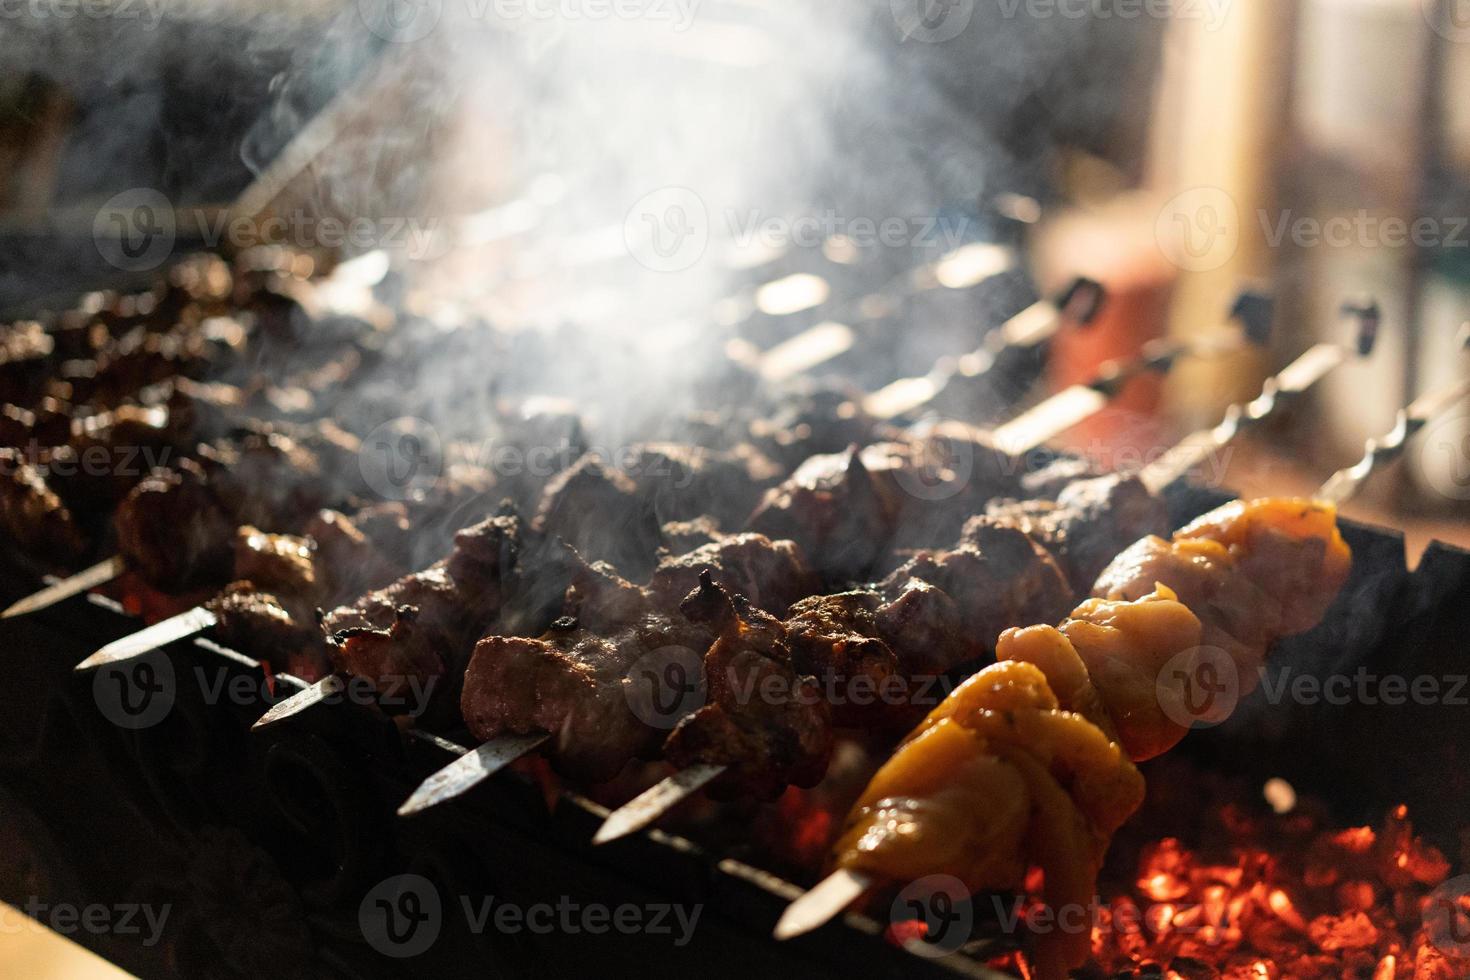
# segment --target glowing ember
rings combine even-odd
[[[1470,900],[1444,884],[1451,868],[1442,853],[1414,835],[1405,807],[1395,807],[1380,826],[1328,831],[1298,809],[1255,816],[1222,805],[1209,820],[1220,827],[1199,830],[1210,846],[1195,851],[1174,837],[1137,844],[1136,874],[1130,886],[1102,899],[1091,924],[1094,963],[1078,976],[1173,980],[1443,980],[1470,976]],[[991,967],[1018,974],[1012,954],[990,960]],[[1027,915],[1022,925],[1044,919]]]

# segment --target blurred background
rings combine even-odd
[[[1463,0],[876,0],[842,5],[755,0],[388,0],[264,4],[213,0],[11,0],[0,11],[0,310],[13,318],[92,288],[154,273],[170,254],[278,239],[331,260],[380,249],[392,254],[406,307],[448,319],[472,311],[509,330],[591,328],[619,350],[649,357],[712,334],[765,348],[824,318],[882,323],[884,364],[921,373],[937,356],[972,349],[1005,315],[1081,273],[1104,282],[1113,298],[1096,327],[1059,337],[1044,382],[1056,389],[1150,338],[1216,331],[1243,284],[1265,285],[1277,297],[1270,349],[1183,362],[1165,379],[1141,379],[1105,414],[1067,435],[1071,449],[1101,456],[1165,445],[1258,391],[1263,378],[1317,341],[1350,339],[1343,304],[1378,302],[1383,324],[1375,356],[1333,373],[1308,406],[1232,451],[1225,482],[1241,490],[1305,490],[1360,455],[1365,438],[1388,431],[1400,406],[1467,371],[1456,334],[1470,315],[1470,23]],[[1470,412],[1442,420],[1352,511],[1407,530],[1413,552],[1430,534],[1469,544]],[[1020,262],[985,252],[946,306],[890,306],[885,285],[921,260],[974,242],[1017,249]],[[585,400],[629,386],[622,370],[585,371],[575,389]],[[698,246],[687,255],[658,248],[663,234]],[[778,281],[787,289],[746,299],[750,286]]]

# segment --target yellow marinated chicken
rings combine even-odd
[[[1007,630],[997,644],[998,663],[974,675],[937,707],[876,774],[852,812],[835,850],[836,865],[892,882],[911,882],[927,875],[953,874],[974,891],[1017,889],[1031,866],[1043,870],[1043,898],[1054,910],[1091,907],[1097,874],[1112,835],[1142,802],[1145,784],[1134,763],[1165,752],[1183,737],[1190,715],[1178,710],[1191,674],[1176,667],[1209,646],[1229,657],[1240,674],[1241,692],[1252,688],[1269,646],[1279,637],[1308,629],[1318,623],[1346,579],[1351,559],[1329,504],[1273,499],[1228,504],[1177,532],[1170,541],[1151,536],[1130,547],[1103,572],[1091,597],[1060,625]],[[1033,965],[1041,978],[1061,977],[1088,957],[1090,931],[1057,929],[1039,938]]]

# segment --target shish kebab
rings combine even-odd
[[[958,576],[946,577],[944,567],[965,552],[964,544],[979,545],[988,537],[993,545],[1007,526],[1026,532],[1057,558],[1067,578],[1080,592],[1128,539],[1131,530],[1147,534],[1152,522],[1161,521],[1156,495],[1227,445],[1247,427],[1262,422],[1289,401],[1303,393],[1352,354],[1341,344],[1323,343],[1313,347],[1264,385],[1262,394],[1252,402],[1229,409],[1222,424],[1193,435],[1136,474],[1136,479],[1076,480],[1051,503],[1043,500],[1002,502],[966,523],[959,553],[949,552],[911,563],[891,576],[886,588],[892,590],[906,573],[962,594],[964,579],[976,577],[976,569],[957,565]],[[610,841],[646,826],[693,792],[722,775],[726,767],[683,754],[684,767],[609,816],[596,837],[599,842]],[[1357,354],[1368,355],[1378,322],[1361,311],[1352,311],[1358,318]],[[963,626],[982,635],[997,635],[996,617],[970,618]],[[955,642],[941,636],[920,635],[920,648],[942,648]],[[1089,534],[1083,529],[1097,521],[1114,534]],[[983,578],[975,587],[986,589]],[[1017,625],[1015,619],[1001,626]]]
[[[927,616],[954,619],[959,610],[941,586],[952,588],[972,623],[980,628],[1024,621],[1026,613],[1037,608],[1064,608],[1072,595],[1053,559],[1018,529],[1006,526],[1003,521],[976,521],[968,528],[970,542],[940,554],[940,568],[929,558],[910,563],[890,576],[891,594],[886,601],[878,592],[811,597],[800,602],[791,610],[791,634],[798,634],[808,663],[846,647],[846,671],[871,670],[877,680],[895,671],[894,654],[884,639],[899,643],[916,663],[921,662],[916,650],[930,640],[945,653],[927,658],[926,671],[943,670],[984,652],[953,639],[945,643],[943,635],[957,630],[941,628],[918,644],[900,642],[899,637]],[[582,604],[594,608],[594,617],[581,617],[556,636],[554,632],[537,641],[487,635],[471,663],[484,662],[480,684],[467,675],[462,714],[475,730],[477,716],[482,725],[507,723],[514,735],[506,735],[498,726],[476,732],[491,741],[427,779],[400,812],[413,812],[460,794],[523,750],[529,736],[525,728],[558,728],[554,708],[546,718],[536,718],[515,707],[520,703],[512,692],[530,683],[537,696],[519,700],[543,706],[555,700],[536,688],[538,676],[552,684],[551,661],[572,647],[575,654],[579,642],[595,643],[598,632],[614,635],[648,613],[650,597],[626,582],[605,574],[584,589]],[[1128,537],[1112,547],[1090,549],[1102,558],[1088,558],[1088,548],[1069,549],[1065,541],[1069,522],[1074,529],[1086,520],[1080,515],[1087,512],[1098,527],[1120,526],[1146,529],[1163,520],[1161,513],[1140,502],[1136,482],[1123,484],[1116,500],[1111,496],[1120,486],[1105,480],[1080,487],[1068,504],[1070,519],[1056,513],[1047,533],[1068,566],[1092,561],[1092,567],[1078,581],[1088,581]],[[740,599],[718,594],[706,583],[689,601],[707,618],[723,619],[723,627],[773,634],[770,613]],[[882,465],[883,447],[868,447],[879,452],[879,461],[870,475],[862,462],[867,453],[849,453],[848,480],[838,488],[858,492],[828,505],[833,511],[862,512],[860,501],[885,496],[872,488],[887,481],[889,500],[903,495],[893,483],[895,467]],[[723,765],[699,765],[699,780],[686,784],[690,770],[665,782],[653,798],[664,805],[651,806],[647,793],[640,806],[625,810],[626,826],[614,820],[608,828],[616,837],[652,820],[668,806],[721,773]],[[692,763],[702,738],[692,734],[713,724],[717,730],[729,719],[704,717],[684,724],[684,730],[664,747],[667,753]],[[637,725],[624,704],[600,718],[599,733],[624,732],[626,745],[641,745],[649,741],[650,731]],[[1030,566],[1022,584],[1006,583],[998,565],[989,565],[981,549],[973,546],[982,543],[997,555],[999,563],[1020,561]],[[1303,370],[1284,373],[1290,380],[1287,393],[1303,390],[1327,370],[1328,359],[1318,358]],[[700,553],[670,560],[692,573],[704,562],[718,562],[718,547],[710,546]],[[560,763],[606,779],[612,766],[563,757]],[[876,525],[846,528],[860,541],[884,537]],[[790,666],[779,667],[768,657],[772,670],[784,669],[787,686],[799,684]],[[821,528],[823,520],[782,524],[789,530],[805,525]],[[974,500],[961,500],[958,512],[978,512]],[[808,730],[824,728],[827,720],[807,718]],[[1111,520],[1097,520],[1099,508],[1112,508]],[[791,502],[766,512],[791,513]],[[820,773],[825,761],[817,757],[812,765]],[[880,617],[886,617],[887,632],[877,626]],[[749,527],[761,529],[760,513]],[[495,706],[486,715],[485,697]],[[812,753],[821,757],[820,739]],[[992,601],[990,593],[1009,597]],[[953,584],[970,580],[963,590]],[[820,555],[821,545],[807,545]],[[1271,407],[1286,400],[1271,398]],[[852,628],[855,619],[867,627]],[[778,491],[767,502],[782,498]],[[561,721],[568,723],[579,709]],[[844,556],[859,562],[868,558]],[[715,633],[725,632],[716,624]]]
[[[84,661],[77,669],[88,669],[108,663],[115,663],[146,653],[159,646],[185,638],[211,626],[215,620],[211,610],[200,607],[109,644]],[[1030,440],[1024,445],[1016,445],[1012,451],[1022,453],[1037,448],[1050,438],[1086,417],[1070,409],[1058,415],[1057,403],[1049,399],[1011,423],[1018,435],[1010,436],[1011,430],[1004,426],[996,432],[1015,444],[1021,439]],[[1226,330],[1220,335],[1212,335],[1188,347],[1203,354],[1213,354],[1256,340],[1259,334],[1252,329],[1241,330],[1238,326]],[[1105,400],[1095,406],[1092,411],[1100,410],[1105,404]],[[1159,363],[1159,369],[1167,369],[1167,363]]]
[[[1402,411],[1388,436],[1368,441],[1363,461],[1332,474],[1314,500],[1261,500],[1226,504],[1175,533],[1171,540],[1147,537],[1124,552],[1100,576],[1090,597],[1060,625],[1006,630],[998,644],[998,663],[971,678],[931,713],[873,778],[852,812],[832,855],[836,870],[788,908],[775,932],[786,939],[818,927],[880,882],[913,881],[930,874],[955,874],[973,891],[1018,888],[1030,864],[1043,869],[1043,899],[1053,908],[1087,906],[1111,836],[1143,801],[1143,781],[1133,764],[1164,753],[1184,737],[1198,712],[1186,700],[1194,668],[1206,660],[1235,674],[1234,690],[1243,695],[1253,690],[1273,641],[1319,623],[1347,578],[1352,557],[1335,524],[1336,507],[1354,496],[1377,469],[1403,453],[1412,435],[1470,394],[1470,380],[1419,397]],[[1040,936],[1033,960],[1039,978],[1059,978],[1088,959],[1089,933]],[[1217,724],[1234,705],[1229,702],[1208,716]],[[1470,329],[1461,338],[1470,349]]]
[[[236,431],[288,431],[324,453],[351,454],[353,438],[329,423],[292,424],[293,402],[311,401],[321,387],[335,384],[362,359],[353,342],[322,348],[337,351],[333,360],[283,384],[251,382],[249,389],[219,382],[205,383],[180,376],[139,390],[132,397],[139,404],[125,404],[108,413],[69,420],[53,411],[14,412],[7,415],[7,442],[39,448],[39,457],[31,460],[17,448],[0,453],[9,464],[5,474],[16,474],[0,486],[0,502],[24,513],[42,511],[61,524],[78,526],[86,513],[73,514],[72,508],[100,512],[110,509],[149,473],[149,466],[138,466],[136,452],[129,465],[103,467],[105,478],[68,479],[52,493],[45,472],[50,469],[87,475],[97,469],[88,455],[100,450],[110,451],[109,459],[118,458],[116,448],[156,450],[150,458],[158,462],[193,456],[197,441]],[[5,609],[0,618],[34,612],[119,576],[128,566],[128,555],[117,555],[47,587]],[[167,456],[160,460],[157,449],[167,449]],[[264,410],[264,420],[253,410]]]
[[[87,384],[72,381],[34,405],[0,407],[0,440],[13,449],[13,478],[0,483],[5,503],[24,513],[49,508],[57,519],[90,526],[151,470],[126,456],[121,466],[94,464],[99,441],[111,434],[115,417],[131,424],[138,443],[123,449],[155,448],[161,440],[173,457],[191,455],[196,441],[249,429],[286,431],[316,451],[336,453],[341,433],[325,423],[304,421],[349,378],[370,367],[376,327],[354,314],[337,313],[361,273],[357,260],[343,264],[312,288],[291,278],[277,257],[249,253],[229,269],[220,260],[205,256],[174,267],[166,293],[151,306],[125,296],[129,329],[115,343],[128,345],[105,365],[113,373],[123,371],[132,384],[118,385],[119,405],[104,413],[92,398],[70,407],[58,398],[95,394],[96,384],[72,359],[64,363]],[[125,556],[114,556],[45,588],[0,613],[0,618],[31,612],[109,581],[125,570]],[[63,315],[56,345],[72,357],[91,349],[88,336],[100,328],[116,329],[120,318],[105,311]],[[139,335],[155,345],[172,338],[199,354],[191,369],[162,378],[145,370],[151,348],[136,340]],[[160,320],[170,326],[161,332],[145,333],[149,323]],[[207,369],[217,381],[193,380]],[[138,430],[145,421],[159,431]],[[54,475],[59,496],[47,483]]]
[[[1144,782],[1134,764],[1165,753],[1188,732],[1190,714],[1185,706],[1192,670],[1171,668],[1218,657],[1248,694],[1275,639],[1310,629],[1320,621],[1348,576],[1351,555],[1337,528],[1333,503],[1313,500],[1270,499],[1226,504],[1175,533],[1170,540],[1150,535],[1123,552],[1099,577],[1092,594],[1059,625],[1007,629],[997,641],[997,663],[977,673],[942,701],[877,772],[854,808],[833,853],[838,870],[789,907],[776,929],[777,938],[790,938],[821,924],[879,882],[909,882],[934,874],[955,875],[972,891],[1020,888],[1030,866],[1043,869],[1043,898],[1053,909],[1087,908],[1111,836],[1144,800]],[[1090,930],[1047,933],[1034,950],[1033,966],[1042,980],[1060,980],[1090,954]]]

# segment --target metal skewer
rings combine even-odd
[[[1461,404],[1470,396],[1470,377],[1419,397],[1399,412],[1393,429],[1384,436],[1367,440],[1364,457],[1358,463],[1334,473],[1319,490],[1318,496],[1333,503],[1341,504],[1354,498],[1378,469],[1402,456],[1410,440],[1439,416]],[[1460,339],[1464,349],[1470,350],[1470,324],[1466,324]]]
[[[53,583],[13,604],[0,613],[1,620],[42,610],[67,599],[102,585],[120,576],[127,568],[126,559],[121,556],[113,556],[95,565]]]
[[[1400,412],[1395,428],[1383,438],[1369,440],[1364,460],[1334,474],[1319,487],[1316,497],[1335,503],[1341,503],[1351,498],[1382,465],[1401,455],[1408,439],[1439,415],[1460,403],[1470,394],[1470,378],[1421,397]],[[833,918],[876,882],[873,875],[841,868],[792,903],[778,922],[773,935],[779,940],[792,938],[818,928]],[[1318,345],[1296,363],[1301,363],[1320,348],[1329,347],[1346,358],[1348,352],[1336,345]],[[1318,368],[1328,360],[1318,353],[1309,364]],[[1371,338],[1358,347],[1360,352],[1371,346]],[[1470,347],[1470,331],[1466,331],[1465,342]]]
[[[725,766],[691,766],[668,777],[609,816],[595,837],[595,843],[604,843],[642,829],[722,773]],[[520,755],[537,747],[517,742],[508,748],[502,747],[508,739],[520,739],[524,736],[501,736],[486,743],[478,750],[503,760],[495,770],[460,759],[429,777],[414,793],[405,807],[406,812],[418,812],[462,794]],[[1053,430],[1047,426],[1046,419],[1031,420],[1011,438],[1010,451],[1018,455],[1034,450],[1075,423],[1076,418],[1052,412],[1047,417],[1057,428]],[[520,746],[518,754],[506,758],[506,753]]]
[[[933,401],[942,390],[956,378],[976,379],[990,371],[1007,351],[1021,351],[1034,348],[1053,337],[1067,319],[1085,325],[1095,320],[1106,300],[1105,288],[1094,280],[1079,276],[1058,297],[1039,300],[988,334],[981,348],[957,359],[943,358],[926,376],[898,379],[863,399],[863,409],[877,418],[890,419],[919,409]]]
[[[1280,372],[1266,381],[1259,396],[1250,402],[1231,406],[1219,424],[1188,435],[1158,459],[1143,467],[1138,476],[1151,493],[1158,494],[1220,451],[1245,430],[1258,425],[1301,396],[1354,355],[1366,358],[1375,347],[1380,321],[1377,304],[1343,306],[1343,312],[1357,320],[1358,329],[1353,349],[1336,342],[1324,342],[1310,348]]]
[[[594,839],[594,843],[602,843],[646,827],[723,771],[723,767],[695,766],[669,776],[634,800],[610,814]],[[1347,358],[1347,353],[1341,346],[1324,344],[1305,355],[1268,383],[1268,390],[1304,391]],[[1251,304],[1269,303],[1258,298],[1259,294],[1245,293],[1237,300],[1232,313],[1245,322],[1245,335],[1254,342],[1262,342],[1270,318],[1261,316],[1261,307],[1244,308]],[[1213,439],[1224,439],[1218,445],[1212,441],[1202,454],[1198,444],[1188,446],[1186,471],[1241,431],[1243,427],[1236,419],[1244,416],[1239,408],[1232,408],[1221,426],[1205,431]],[[1250,403],[1255,407],[1253,421],[1262,421],[1283,405],[1288,399],[1274,397]],[[685,778],[685,774],[700,770],[698,781]],[[1173,450],[1163,458],[1178,460]],[[1162,357],[1165,352],[1159,351],[1152,356]],[[1149,485],[1153,493],[1159,489]]]
[[[139,657],[159,648],[195,635],[215,625],[217,621],[215,614],[203,607],[196,607],[105,645],[75,667],[74,671],[81,672]]]

